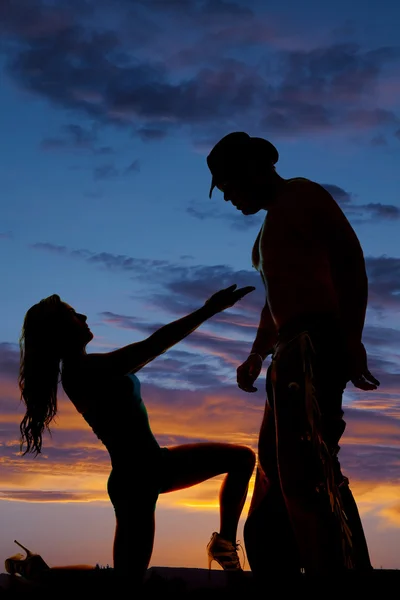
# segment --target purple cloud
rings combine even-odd
[[[398,130],[399,118],[389,108],[371,103],[371,91],[376,88],[392,65],[397,65],[399,54],[397,48],[383,47],[367,51],[354,44],[338,44],[313,48],[279,49],[279,39],[287,36],[283,31],[271,31],[264,14],[257,15],[242,4],[232,2],[140,3],[119,2],[115,9],[121,16],[119,29],[100,28],[95,25],[105,19],[105,3],[86,2],[85,8],[91,11],[91,20],[79,14],[77,3],[65,0],[54,10],[46,13],[44,2],[34,1],[28,19],[21,16],[27,4],[19,0],[17,11],[8,0],[2,34],[12,41],[5,46],[8,74],[24,88],[46,99],[57,106],[87,117],[96,123],[129,126],[132,132],[144,139],[158,139],[168,134],[171,124],[191,133],[220,135],[236,121],[246,128],[257,125],[261,135],[266,131],[280,137],[290,134],[367,130],[388,127]],[[232,58],[244,45],[259,53],[258,64]],[[186,55],[186,63],[180,65],[171,41],[179,30],[181,37],[181,56]],[[165,11],[165,31],[156,22],[155,15]],[[265,54],[265,41],[270,43],[269,54]]]
[[[113,149],[109,146],[99,145],[98,130],[98,126],[87,127],[77,124],[71,123],[62,127],[60,136],[56,137],[46,137],[41,140],[40,147],[46,151],[55,151],[59,150],[70,151],[82,151],[91,153],[95,155],[107,155],[113,153]]]
[[[142,141],[149,142],[154,141],[158,141],[164,139],[167,135],[167,130],[160,128],[155,128],[141,127],[136,132]]]
[[[356,220],[359,225],[364,223],[373,224],[378,224],[385,220],[393,221],[400,218],[400,208],[394,205],[378,203],[358,204],[354,202],[354,194],[345,190],[338,185],[321,183],[320,185],[329,192],[338,203],[350,220]],[[217,201],[210,204],[192,201],[186,209],[187,214],[196,219],[203,221],[211,219],[222,220],[230,225],[233,229],[242,231],[258,227],[261,225],[260,215],[248,216],[244,217],[239,213],[233,211],[228,215],[221,208],[222,203]],[[261,218],[264,219],[264,213]]]
[[[173,306],[175,311],[181,301],[186,308],[188,299],[192,302],[197,302],[199,298],[206,298],[219,289],[235,283],[240,287],[249,285],[256,286],[256,291],[245,299],[247,308],[254,309],[259,306],[260,299],[264,294],[258,273],[254,270],[247,270],[237,271],[226,265],[203,266],[199,265],[192,266],[178,265],[165,260],[138,259],[124,255],[116,255],[107,252],[95,253],[85,249],[72,250],[66,247],[47,243],[37,243],[32,245],[33,249],[69,256],[75,259],[79,259],[109,270],[128,273],[138,281],[148,283],[152,280],[165,290],[154,292],[153,301],[159,306]],[[400,302],[400,259],[392,257],[380,256],[382,257],[366,257],[366,266],[369,279],[370,299],[370,306],[378,311],[382,308],[398,310]]]
[[[19,370],[19,348],[14,344],[4,342],[0,342],[0,375],[9,379],[17,381],[18,374]]]

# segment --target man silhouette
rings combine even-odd
[[[256,391],[254,384],[268,355],[273,354],[267,373],[267,401],[259,435],[256,483],[244,532],[245,544],[250,566],[255,576],[262,576],[304,572],[318,575],[354,569],[372,570],[366,541],[356,503],[338,461],[339,441],[347,425],[343,419],[342,396],[348,381],[363,390],[374,390],[380,383],[368,370],[366,353],[362,340],[368,293],[368,284],[362,248],[353,229],[335,200],[322,186],[305,178],[284,179],[274,170],[280,154],[269,141],[240,132],[233,132],[221,139],[206,158],[212,177],[210,198],[215,187],[244,215],[252,215],[261,210],[268,211],[253,248],[252,264],[260,273],[266,292],[266,300],[250,355],[237,370],[237,386],[249,393]]]

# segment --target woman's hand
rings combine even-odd
[[[255,290],[256,288],[252,286],[248,286],[241,288],[237,288],[236,284],[232,285],[227,288],[222,289],[214,294],[205,302],[205,306],[213,312],[216,313],[220,312],[234,305],[246,295]]]

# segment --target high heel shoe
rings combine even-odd
[[[25,547],[16,540],[13,541],[26,552],[26,556],[20,553],[17,554],[10,557],[5,560],[5,568],[6,572],[12,575],[17,574],[29,580],[35,580],[44,572],[50,569],[43,559],[40,555],[32,552]]]
[[[214,532],[207,546],[208,564],[209,573],[210,575],[212,561],[216,561],[221,566],[223,570],[231,572],[239,572],[243,570],[240,564],[238,553],[238,548],[241,547],[239,543],[234,544],[231,542],[221,537],[219,533]]]

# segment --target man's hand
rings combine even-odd
[[[251,393],[252,392],[256,392],[257,388],[253,386],[253,384],[259,376],[262,369],[263,361],[262,357],[259,354],[253,353],[248,356],[245,362],[240,365],[237,369],[237,381],[238,387],[244,391]]]
[[[361,343],[356,346],[351,346],[349,349],[349,356],[350,380],[356,388],[366,391],[375,390],[381,384],[370,372],[367,365],[367,354],[364,345]]]

